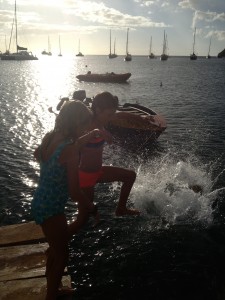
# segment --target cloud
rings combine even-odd
[[[225,41],[225,31],[220,31],[214,30],[216,31],[211,31],[208,33],[208,37],[212,36],[215,37],[220,41]]]
[[[182,0],[184,1],[179,1],[179,6],[181,6],[183,8],[188,8],[205,12],[209,11],[210,12],[215,12],[220,14],[221,13],[225,12],[225,1],[223,0],[212,0],[208,1],[204,0]]]
[[[178,5],[183,8],[187,9],[188,8],[193,9],[191,5],[189,0],[185,0],[180,2],[179,1]]]
[[[159,1],[148,1],[138,0],[134,0],[134,2],[139,3],[140,3],[141,6],[144,6],[149,7],[153,5],[157,2]]]
[[[82,18],[82,19],[91,23],[95,23],[102,24],[110,26],[119,27],[125,27],[129,26],[136,27],[164,27],[167,25],[162,22],[155,22],[150,19],[143,16],[136,16],[128,14],[125,14],[113,8],[109,8],[103,3],[92,2],[86,1],[87,2],[80,1],[76,1],[67,9],[63,11],[69,15],[73,15]]]
[[[193,17],[192,27],[195,27],[198,20],[199,21],[203,21],[208,23],[212,23],[217,21],[224,22],[225,22],[225,13],[208,12],[199,11],[195,11]]]
[[[124,30],[125,27],[137,28],[154,27],[170,27],[163,22],[154,22],[149,15],[145,16],[141,15],[133,15],[130,13],[124,13],[114,8],[109,7],[101,1],[79,0],[40,0],[36,1],[20,0],[17,11],[19,31],[23,34],[49,34],[61,32],[81,32],[87,34],[111,27]],[[0,8],[0,34],[5,34],[9,35],[11,29],[14,11],[14,0],[0,0],[3,4]],[[151,5],[151,1],[147,1],[145,5]]]

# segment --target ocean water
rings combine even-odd
[[[61,96],[71,96],[75,90],[85,89],[88,97],[92,97],[100,91],[108,91],[118,96],[121,104],[126,102],[139,103],[151,108],[166,118],[168,127],[155,143],[150,144],[146,141],[122,146],[116,138],[114,144],[105,148],[104,157],[105,163],[134,169],[137,173],[137,178],[130,196],[129,205],[140,209],[141,215],[137,217],[125,217],[115,218],[114,213],[119,195],[120,183],[96,185],[96,199],[103,222],[99,227],[92,229],[92,219],[83,230],[71,241],[69,269],[74,286],[77,291],[75,299],[110,299],[114,300],[149,299],[182,299],[215,300],[225,299],[225,158],[224,154],[225,144],[225,60],[200,58],[196,61],[190,61],[188,57],[172,57],[163,63],[158,59],[150,60],[146,57],[133,57],[133,62],[124,62],[122,57],[110,60],[105,56],[86,56],[73,58],[59,57],[42,57],[37,61],[26,61],[22,62],[0,61],[0,136],[1,140],[0,163],[0,226],[30,221],[30,203],[38,180],[39,168],[33,157],[33,152],[43,136],[54,124],[54,116],[48,113],[48,107],[56,106]],[[76,75],[89,72],[131,72],[132,76],[127,84],[91,83],[77,82]],[[76,217],[77,209],[76,205],[69,202],[67,208],[68,221],[72,220]],[[188,187],[191,185],[200,185],[203,193],[196,193]]]

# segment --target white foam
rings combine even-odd
[[[212,211],[213,213],[212,204],[216,198],[216,194],[209,196],[213,184],[211,176],[203,166],[184,161],[172,162],[167,155],[167,157],[156,159],[153,161],[148,161],[141,165],[138,170],[138,175],[131,195],[131,199],[135,206],[140,209],[142,213],[149,219],[157,217],[170,224],[199,223],[199,222],[208,224],[213,220]],[[189,187],[194,185],[197,185],[201,187],[201,191],[196,193]]]

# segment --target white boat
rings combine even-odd
[[[165,33],[165,29],[164,31],[164,35],[163,44],[163,50],[160,58],[163,62],[164,61],[168,59],[167,48],[168,48],[167,45],[167,37]]]
[[[80,40],[79,38],[78,49],[78,54],[75,55],[78,57],[83,57],[84,56],[80,50]]]
[[[131,55],[128,51],[128,46],[129,32],[129,28],[127,29],[127,33],[126,48],[126,55],[124,59],[124,61],[131,61],[132,60],[132,56]]]
[[[197,55],[195,53],[195,40],[196,30],[196,26],[195,28],[194,35],[193,46],[193,50],[191,55],[190,53],[190,59],[193,60],[197,60]]]
[[[152,37],[151,35],[150,42],[149,53],[148,58],[151,59],[155,58],[155,56],[152,52]]]
[[[45,55],[52,56],[51,47],[50,43],[50,39],[48,35],[48,51],[44,50],[42,51],[42,55]]]
[[[1,56],[1,60],[12,60],[16,61],[33,60],[38,60],[38,58],[32,54],[32,52],[26,50],[29,50],[25,47],[22,47],[18,45],[17,24],[17,9],[16,0],[15,1],[14,16],[13,23],[13,25],[15,21],[15,34],[16,48],[16,52],[14,53],[10,53],[10,49],[9,49],[3,54]],[[13,29],[11,32],[11,36],[12,38],[13,31]],[[11,40],[12,39],[10,37],[10,42]],[[8,47],[10,48],[10,46]]]
[[[110,31],[110,52],[108,56],[111,60],[111,58],[116,58],[117,56],[117,54],[115,52],[115,48],[116,40],[114,40],[114,53],[111,52],[111,28]]]

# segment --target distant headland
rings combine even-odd
[[[225,49],[219,53],[218,54],[218,58],[220,58],[225,57]]]

